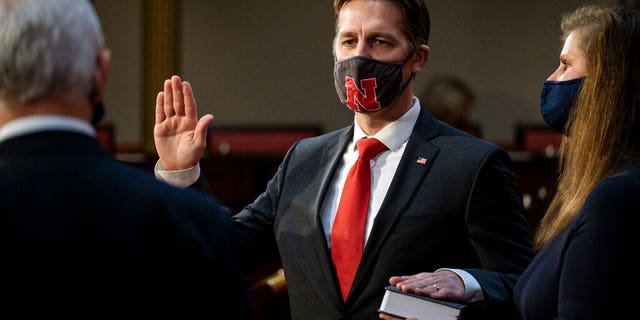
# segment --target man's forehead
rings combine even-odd
[[[401,31],[403,24],[401,11],[392,2],[386,1],[353,1],[346,4],[341,10],[337,20],[337,33],[350,32],[360,32],[365,31],[369,33],[395,34]]]

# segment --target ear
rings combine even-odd
[[[422,44],[424,45],[420,45],[416,51],[414,60],[413,61],[413,66],[412,71],[415,75],[416,74],[422,70],[426,63],[428,59],[430,52],[430,48],[426,45]]]
[[[94,103],[101,102],[103,98],[106,82],[110,65],[111,57],[111,52],[107,49],[102,49],[99,53],[97,59],[97,67],[94,80],[95,85],[93,95],[90,99],[94,100],[90,102]]]

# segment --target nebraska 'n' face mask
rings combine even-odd
[[[403,85],[402,78],[402,67],[413,57],[413,53],[403,61],[399,63],[390,63],[360,56],[358,56],[334,63],[334,80],[336,89],[341,102],[347,105],[351,109],[358,112],[371,112],[379,110],[390,105],[402,92],[406,86],[413,78],[414,74]]]

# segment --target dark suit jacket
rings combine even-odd
[[[134,307],[147,306],[145,314],[173,307],[181,301],[211,316],[217,313],[233,312],[238,319],[247,316],[247,290],[243,274],[233,250],[237,244],[228,213],[211,199],[190,190],[181,190],[158,181],[152,175],[111,159],[102,149],[98,141],[85,135],[62,131],[46,131],[13,138],[0,143],[0,291],[14,299],[33,302],[33,306],[46,299],[58,301],[57,307],[69,312],[85,305],[80,300],[102,301],[104,309],[92,310],[112,310],[123,303]]]
[[[504,150],[495,145],[468,135],[437,120],[422,108],[386,197],[375,220],[348,298],[343,303],[319,214],[326,194],[345,149],[352,137],[353,126],[317,137],[300,141],[291,148],[263,194],[233,218],[243,246],[244,262],[255,267],[281,257],[285,273],[293,319],[375,319],[390,276],[408,275],[444,267],[467,268],[485,268],[506,273],[521,273],[533,255],[531,242],[523,212],[522,198],[515,183],[511,160]],[[417,163],[419,156],[428,159],[426,164]]]
[[[640,222],[640,203],[638,199],[640,192],[640,162],[598,183],[590,193],[578,215],[564,231],[542,248],[522,275],[515,286],[514,299],[522,319],[527,320],[550,319],[632,319],[638,316],[634,306],[638,298],[632,292],[640,286],[640,281],[636,274],[632,261],[637,261],[640,256],[638,249],[638,226]]]

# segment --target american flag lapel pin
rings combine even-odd
[[[422,157],[418,157],[416,161],[417,164],[424,165],[427,163],[427,158]]]

